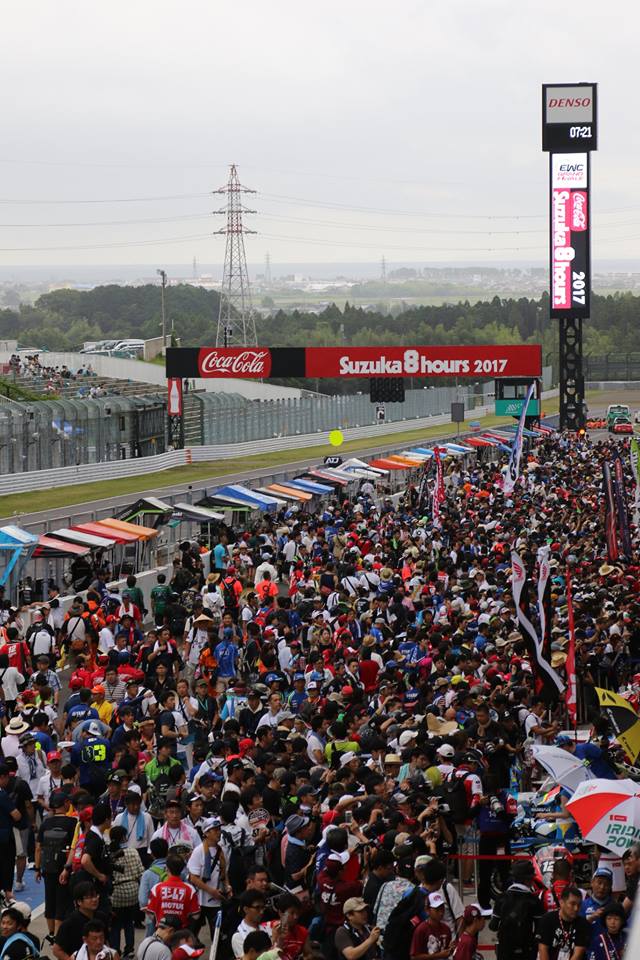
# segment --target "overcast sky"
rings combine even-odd
[[[420,261],[545,260],[548,159],[541,151],[541,82],[598,81],[601,146],[592,163],[595,260],[640,257],[640,205],[637,42],[640,14],[631,2],[520,3],[509,0],[329,0],[319,4],[288,0],[115,0],[100,4],[83,0],[23,0],[3,5],[0,102],[0,264],[96,264],[222,262],[224,240],[210,235],[223,221],[206,215],[225,201],[205,194],[225,182],[229,163],[236,162],[243,182],[259,191],[246,202],[259,212],[245,221],[259,233],[247,238],[247,259],[258,264],[269,250],[273,262]]]

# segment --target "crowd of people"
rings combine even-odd
[[[170,578],[159,574],[148,601],[132,575],[120,593],[101,571],[64,614],[54,585],[27,629],[8,601],[3,603],[0,669],[4,693],[0,769],[0,886],[6,898],[1,920],[0,959],[29,957],[29,907],[19,899],[29,862],[43,888],[48,943],[56,960],[106,960],[118,954],[143,960],[189,960],[213,942],[220,960],[281,957],[285,960],[470,960],[495,939],[498,960],[614,960],[621,958],[640,873],[640,846],[625,853],[623,881],[596,851],[587,877],[574,875],[570,857],[558,858],[550,886],[541,885],[532,858],[509,860],[520,791],[543,779],[529,747],[544,743],[582,752],[599,776],[616,779],[626,762],[597,708],[594,686],[633,691],[639,650],[639,569],[631,559],[609,563],[602,512],[602,463],[622,447],[554,433],[530,447],[520,482],[507,494],[500,463],[447,459],[438,523],[418,487],[410,485],[399,500],[380,498],[369,481],[355,494],[338,493],[312,512],[281,511],[243,529],[222,528],[210,554],[197,542],[183,541]],[[564,671],[570,630],[566,578],[570,569],[581,719],[590,741],[577,746],[568,734],[564,700],[542,699],[526,639],[519,628],[511,590],[511,548],[515,548],[535,580],[538,549],[550,546],[552,669]],[[561,794],[554,816],[569,817]],[[473,853],[479,852],[477,887],[473,878]],[[145,934],[136,952],[136,927]]]

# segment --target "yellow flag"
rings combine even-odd
[[[635,709],[625,698],[611,691],[596,687],[596,691],[600,705],[605,710],[612,727],[615,738],[623,748],[633,764],[640,753],[640,719]]]

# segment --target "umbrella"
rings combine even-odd
[[[583,781],[596,779],[587,762],[579,758],[565,750],[555,746],[533,745],[531,749],[534,758],[554,780],[572,794]]]
[[[614,735],[629,757],[633,764],[640,753],[640,718],[632,705],[623,697],[608,690],[596,687],[599,703],[613,727]]]
[[[568,809],[577,822],[584,839],[597,844],[614,853],[621,855],[629,847],[640,840],[640,785],[628,779],[615,781],[598,778],[581,783],[567,804]]]

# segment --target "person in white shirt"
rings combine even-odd
[[[114,634],[111,628],[107,623],[99,630],[98,645],[98,651],[103,654],[108,654],[111,649],[115,646],[115,641]]]
[[[12,706],[18,698],[18,686],[25,683],[25,677],[20,673],[16,667],[10,666],[3,666],[1,662],[4,661],[8,664],[8,656],[4,655],[0,657],[0,681],[3,691],[5,704]]]
[[[212,938],[218,911],[222,908],[225,897],[230,891],[227,879],[227,860],[220,842],[221,832],[221,821],[217,818],[208,818],[202,825],[203,841],[195,846],[187,862],[190,883],[196,888],[201,909],[200,918],[207,921]]]
[[[165,806],[165,821],[152,835],[150,839],[154,839],[160,837],[166,840],[170,848],[178,846],[183,846],[192,850],[200,843],[200,838],[197,832],[187,819],[181,819],[182,810],[180,800],[168,800]]]
[[[49,800],[52,792],[59,789],[62,785],[61,765],[62,755],[57,751],[52,751],[47,754],[47,764],[48,768],[47,772],[42,775],[36,792],[34,796],[40,804],[46,815],[50,813]]]
[[[20,748],[16,758],[19,777],[28,783],[33,796],[37,796],[40,780],[47,771],[46,763],[42,755],[44,751],[37,749],[37,742],[31,733],[25,733],[20,738]]]
[[[217,583],[219,576],[218,574],[210,574],[207,579],[207,582],[202,589],[201,593],[203,606],[204,611],[212,615],[216,615],[221,617],[224,611],[225,602],[224,597]]]
[[[265,571],[269,573],[272,582],[277,582],[278,577],[278,573],[271,561],[270,554],[262,554],[262,561],[255,570],[254,581],[254,585],[256,585],[263,579]]]
[[[131,783],[127,789],[125,796],[125,810],[118,814],[114,820],[113,825],[121,826],[126,830],[127,836],[126,843],[127,847],[135,849],[141,853],[147,851],[150,842],[154,833],[153,821],[149,813],[142,811],[142,800],[141,789],[137,784]]]

